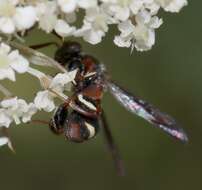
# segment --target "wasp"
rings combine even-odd
[[[188,141],[187,135],[172,117],[160,111],[149,103],[130,93],[112,80],[106,70],[105,66],[99,62],[96,58],[83,52],[80,44],[72,41],[66,41],[56,50],[55,59],[60,65],[68,71],[71,71],[77,69],[77,73],[73,85],[72,90],[73,94],[69,101],[62,103],[56,110],[49,123],[50,130],[57,134],[64,134],[67,140],[78,143],[81,143],[95,137],[101,127],[104,132],[107,144],[114,160],[115,164],[119,174],[123,176],[124,170],[123,163],[109,127],[101,104],[102,102],[103,95],[106,91],[110,92],[119,103],[127,110],[133,114],[137,115],[168,134],[184,142]],[[38,46],[34,46],[31,48],[40,48],[51,44],[45,44]],[[74,107],[71,107],[71,103],[73,102]]]

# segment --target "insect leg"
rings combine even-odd
[[[55,45],[56,47],[60,47],[60,45],[56,42],[48,42],[46,43],[38,44],[29,46],[30,48],[35,49],[39,49],[47,47],[51,45]]]
[[[109,150],[111,154],[114,161],[114,162],[118,175],[123,176],[125,175],[125,168],[124,168],[122,159],[121,159],[119,151],[114,141],[110,128],[108,126],[107,121],[103,110],[102,113],[100,117],[100,124],[104,132],[104,134],[108,147]]]
[[[49,121],[40,120],[36,119],[37,120],[32,120],[28,123],[37,124],[49,125]]]
[[[56,123],[54,119],[53,120],[54,116],[50,121],[38,120],[39,119],[33,120],[32,119],[29,123],[29,124],[40,125],[44,126],[44,125],[49,127],[49,128],[55,135],[59,135],[63,133],[63,129],[60,124],[59,126],[58,123]]]
[[[97,111],[91,111],[91,112],[84,109],[79,105],[78,104],[77,105],[75,101],[78,95],[77,93],[75,94],[70,97],[68,98],[70,99],[65,100],[64,106],[65,104],[67,108],[69,105],[72,109],[80,113],[81,114],[85,115],[85,116],[93,118],[97,118],[100,113]]]

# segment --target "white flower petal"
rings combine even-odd
[[[13,20],[14,18],[15,26],[16,26],[18,30],[23,30],[31,28],[35,23],[37,18],[36,13],[36,9],[35,11],[34,7],[30,6],[25,6],[27,7],[18,7],[16,10],[16,15],[15,13]]]
[[[46,91],[41,91],[37,93],[37,95],[34,100],[34,103],[36,107],[40,110],[42,109],[47,112],[50,112],[54,110],[55,106],[53,99],[53,96],[50,95],[49,91],[45,90]]]
[[[137,14],[142,7],[144,2],[143,0],[133,0],[130,5],[130,8],[133,14]]]
[[[70,13],[74,11],[76,9],[77,1],[75,0],[57,0],[60,7],[62,11],[66,13]]]
[[[50,85],[50,88],[54,89],[55,88],[61,87],[62,88],[67,84],[73,81],[76,75],[77,71],[78,70],[75,70],[73,71],[66,73],[68,74],[64,73],[63,74],[61,73],[57,74],[53,79]]]
[[[21,118],[23,122],[27,122],[30,121],[31,117],[37,112],[37,108],[36,107],[33,103],[27,104],[25,100],[21,99],[19,99],[16,97],[14,98],[12,98],[4,100],[1,102],[1,106],[3,107],[2,111],[0,113],[0,126],[4,126],[8,127],[8,125],[4,124],[9,121],[11,121],[10,122],[14,120],[17,125],[21,123]]]
[[[88,9],[94,7],[98,6],[97,5],[97,0],[78,0],[78,6],[84,9]]]
[[[18,50],[14,50],[16,51],[12,51],[9,55],[10,61],[10,65],[13,69],[19,73],[23,73],[27,71],[29,66],[29,62],[22,56],[19,54]]]
[[[128,40],[120,36],[115,36],[114,41],[115,44],[120,47],[127,47],[127,48],[131,46],[131,42],[130,39]]]
[[[68,23],[63,20],[59,19],[58,21],[57,19],[57,22],[55,26],[55,32],[59,35],[63,37],[66,37],[72,35],[76,29],[75,27],[71,27]]]
[[[152,17],[149,24],[150,27],[155,29],[160,27],[163,22],[163,20],[158,18],[157,16],[153,17]]]
[[[7,137],[0,137],[0,146],[2,146],[8,144],[9,140],[9,138]]]
[[[2,80],[7,78],[11,80],[12,81],[16,81],[15,75],[15,71],[14,73],[13,69],[9,68],[3,69],[0,68],[0,80]]]
[[[17,106],[18,101],[17,103],[17,97],[12,98],[6,99],[0,102],[2,103],[0,104],[3,108],[7,108],[15,106]]]
[[[8,128],[10,125],[12,121],[12,120],[8,114],[7,114],[5,109],[0,109],[0,127],[4,127]]]
[[[54,28],[57,21],[57,5],[55,1],[45,1],[47,2],[42,2],[37,4],[36,9],[37,15],[37,19],[39,24],[39,28],[40,28],[48,33],[52,32],[52,31]]]
[[[187,0],[156,0],[156,2],[160,4],[164,9],[165,11],[174,12],[178,12],[180,11],[182,7],[186,6],[188,4]]]
[[[4,55],[9,53],[11,49],[10,46],[6,45],[8,44],[2,43],[0,45],[0,55]]]
[[[84,25],[81,29],[77,30],[74,34],[74,36],[79,37],[79,36],[83,37],[84,40],[92,44],[96,44],[100,42],[101,42],[102,38],[105,34],[103,31],[99,30],[95,31],[97,30],[92,30],[92,27],[89,25]]]
[[[123,37],[124,36],[127,36],[131,34],[134,30],[135,27],[134,26],[130,20],[126,20],[128,21],[121,22],[118,26],[118,28],[121,32]]]
[[[127,7],[123,7],[115,6],[111,8],[111,11],[115,13],[115,18],[119,19],[117,20],[125,21],[129,18],[130,14],[130,9]]]
[[[22,121],[25,123],[29,122],[30,121],[32,116],[37,112],[37,108],[36,108],[35,104],[31,103],[27,106],[27,111],[25,112],[24,113],[22,117]]]
[[[101,31],[95,31],[91,30],[88,34],[84,35],[84,40],[94,45],[95,44],[100,43],[102,39],[102,37],[103,37],[105,33],[104,33]]]
[[[15,26],[11,18],[7,17],[3,17],[1,18],[0,16],[0,31],[4,32],[2,33],[10,34],[14,33],[15,29]]]

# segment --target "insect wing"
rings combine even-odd
[[[111,93],[119,103],[123,106],[129,111],[143,118],[155,126],[161,129],[172,136],[180,140],[185,142],[189,140],[188,139],[185,133],[182,128],[179,127],[179,126],[174,119],[170,116],[166,114],[161,112],[156,108],[152,105],[143,100],[142,100],[135,96],[131,94],[113,82],[108,82],[108,87]]]

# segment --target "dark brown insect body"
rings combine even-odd
[[[66,102],[59,106],[49,124],[51,130],[57,134],[62,134],[64,133],[67,139],[74,142],[82,142],[91,139],[96,135],[100,125],[103,130],[110,150],[114,159],[119,174],[123,175],[123,166],[116,146],[114,142],[103,111],[101,107],[101,102],[104,91],[108,90],[120,104],[132,113],[142,117],[153,125],[161,129],[168,134],[180,140],[185,142],[188,140],[186,135],[182,129],[175,121],[173,118],[157,109],[152,105],[131,94],[109,79],[108,75],[106,74],[105,67],[101,64],[93,57],[82,52],[80,44],[76,42],[66,42],[56,51],[55,60],[59,62],[64,67],[69,71],[77,69],[77,74],[75,78],[75,82],[73,85],[73,95],[68,103]],[[74,107],[70,106],[73,101]]]
[[[65,42],[62,47],[58,49],[55,55],[55,59],[69,71],[77,69],[77,74],[75,78],[75,82],[73,86],[73,95],[71,99],[79,108],[78,110],[74,110],[68,115],[67,113],[68,111],[66,103],[63,104],[58,108],[50,122],[50,127],[53,132],[59,134],[64,132],[68,140],[76,142],[82,142],[89,139],[93,138],[96,134],[98,130],[98,119],[101,113],[101,101],[103,93],[105,86],[104,79],[104,75],[101,67],[97,60],[91,56],[82,54],[80,44],[73,42]]]

